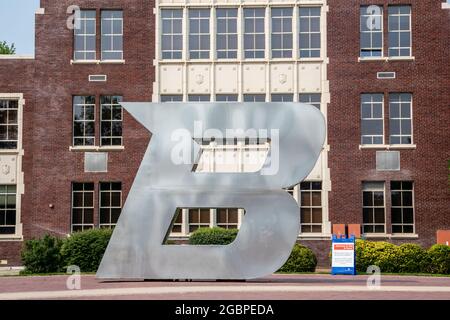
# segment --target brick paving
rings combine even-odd
[[[94,275],[83,275],[81,279],[81,290],[67,290],[66,286],[67,276],[9,277],[0,277],[0,299],[149,299],[204,299],[221,300],[236,299],[241,300],[256,299],[260,300],[283,299],[399,299],[429,299],[434,300],[441,299],[450,300],[450,277],[387,276],[381,276],[381,288],[373,290],[366,288],[367,276],[337,276],[313,274],[309,275],[273,275],[265,278],[248,281],[224,282],[193,281],[189,282],[159,281],[131,282],[110,282],[97,280]]]

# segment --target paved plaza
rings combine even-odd
[[[68,290],[66,284],[68,276],[60,275],[56,276],[10,277],[0,277],[0,300],[23,299],[151,299],[159,300],[163,299],[240,300],[272,300],[287,299],[291,300],[322,299],[427,299],[433,300],[440,299],[450,300],[450,277],[391,276],[381,276],[381,283],[379,287],[367,286],[368,276],[335,276],[318,274],[298,275],[276,275],[249,281],[239,281],[213,282],[203,281],[175,282],[171,281],[119,282],[112,282],[98,281],[94,275],[81,275],[81,290]]]

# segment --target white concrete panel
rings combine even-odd
[[[260,94],[265,93],[266,89],[266,64],[244,64],[243,67],[243,94],[249,93]]]
[[[299,80],[298,82],[299,88],[298,87],[300,93],[306,92],[307,93],[316,93],[314,92],[320,93],[322,85],[321,80],[321,74],[322,76],[321,67],[322,67],[321,63],[302,63],[304,64],[299,64],[298,68]]]
[[[210,94],[210,83],[211,81],[210,76],[211,66],[208,64],[198,64],[194,65],[187,66],[188,74],[188,94]]]
[[[224,93],[229,94],[238,94],[238,69],[239,65],[235,64],[217,64],[215,68],[216,68],[215,73],[216,93],[220,94]]]
[[[270,78],[271,88],[273,93],[290,93],[294,91],[294,83],[293,85],[294,77],[294,64],[272,64],[271,67]]]
[[[160,94],[182,94],[183,88],[183,67],[180,63],[180,65],[164,65],[160,66]]]
[[[0,184],[15,184],[16,182],[17,168],[17,155],[0,155]]]

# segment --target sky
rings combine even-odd
[[[39,9],[39,0],[0,0],[0,41],[7,41],[8,44],[15,43],[16,50],[16,54],[25,55],[34,55],[34,34],[35,12],[38,7]]]

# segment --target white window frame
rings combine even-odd
[[[386,234],[386,193],[386,185],[384,181],[364,181],[362,184],[362,223],[362,227],[363,233],[367,235],[371,235],[376,234],[374,235]],[[375,209],[377,209],[381,207],[384,211],[384,223],[375,223]],[[374,201],[374,192],[383,192],[383,206],[375,206]],[[376,226],[384,226],[384,232],[376,232],[364,233],[364,227],[365,225],[374,227],[374,232]],[[371,209],[372,213],[373,223],[364,223],[364,209]],[[364,206],[364,192],[372,192],[372,206]],[[383,188],[373,185],[383,185]]]
[[[7,100],[18,100],[18,134],[17,149],[4,149],[0,150],[0,156],[13,157],[16,159],[15,176],[15,180],[4,184],[16,185],[16,219],[15,234],[10,234],[0,235],[0,241],[23,241],[23,225],[21,219],[21,212],[22,194],[24,194],[24,174],[22,170],[22,165],[24,152],[23,147],[23,112],[26,100],[25,102],[23,93],[0,93],[0,99]]]
[[[308,180],[303,182],[311,184],[314,183],[321,183],[321,190],[310,189],[305,189],[305,190],[301,188],[301,184],[298,185],[298,190],[299,196],[298,201],[300,208],[300,234],[305,235],[312,235],[319,234],[319,235],[324,233],[324,195],[323,188],[324,190],[323,181],[318,181]],[[301,219],[301,209],[308,209],[311,213],[311,222],[305,224]],[[321,209],[321,214],[320,214],[322,222],[320,223],[316,223],[312,222],[312,209]],[[320,206],[312,206],[312,192],[320,193],[320,197],[321,202]],[[304,206],[301,202],[303,192],[304,193],[309,193],[311,202],[309,206]],[[303,232],[302,229],[303,226],[310,226],[312,231],[312,226],[319,226],[320,224],[321,232],[315,232],[314,231],[308,232]]]
[[[323,49],[322,48],[322,8],[317,6],[299,6],[298,13],[298,26],[297,30],[298,34],[298,51],[299,59],[317,59],[321,58]],[[302,9],[312,9],[315,8],[319,9],[319,16],[310,15],[306,17],[301,17],[300,14]],[[320,48],[312,48],[311,40],[313,34],[319,34],[320,39],[319,42]],[[312,19],[319,19],[319,31],[311,32],[311,23]],[[307,48],[303,48],[300,44],[301,39],[301,35],[307,35],[309,40],[309,44]],[[307,19],[309,24],[309,31],[301,31],[301,19]],[[319,50],[319,54],[316,58],[311,56],[312,51],[316,51]],[[309,52],[308,56],[302,58],[302,51]]]
[[[291,6],[287,6],[285,7],[271,7],[270,13],[271,33],[271,55],[272,59],[292,59],[294,55],[293,50],[293,31],[295,30],[294,25],[294,21],[293,17],[294,13],[294,8]],[[273,29],[274,20],[280,20],[281,24],[281,31],[275,32]],[[273,39],[274,35],[280,37],[281,46],[277,48],[274,48],[273,43]],[[291,27],[290,31],[284,31],[284,21],[290,19],[290,27]],[[284,39],[284,35],[291,35],[291,40],[287,47],[285,46]],[[283,10],[281,15],[274,16],[274,10]],[[291,16],[284,15],[284,10],[288,9],[291,10]],[[274,57],[274,52],[280,52],[282,56]],[[285,56],[286,53],[289,56]]]
[[[399,7],[409,7],[409,13],[407,14],[399,13],[391,14],[388,12],[388,23],[389,21],[388,28],[388,54],[390,58],[407,58],[412,57],[412,9],[411,5],[405,4],[401,4],[397,5],[388,5],[388,11],[392,8]],[[410,47],[400,47],[402,46],[394,47],[390,47],[391,39],[391,33],[397,33],[399,38],[398,39],[398,45],[400,45],[400,39],[402,33],[409,33],[409,37]],[[390,26],[390,21],[395,18],[397,19],[400,27],[400,18],[406,16],[409,18],[409,30],[402,30],[398,29],[398,30],[391,31]],[[408,49],[410,55],[400,55],[401,50]],[[399,54],[397,55],[391,55],[391,50],[398,50]]]
[[[309,104],[314,106],[320,110],[321,110],[322,98],[322,94],[320,93],[300,93],[299,96],[299,102],[302,103]],[[319,96],[319,100],[317,101],[313,99],[313,96]],[[302,101],[301,102],[302,98],[307,98],[306,101]]]
[[[361,9],[364,8],[369,9],[372,5],[361,5],[360,8],[360,36],[367,33],[370,37],[370,43],[371,43],[370,47],[363,47],[361,39],[360,40],[360,59],[381,58],[384,56],[384,9],[383,5],[373,5],[379,8],[381,14],[377,15],[378,14],[369,14],[366,9],[366,13],[363,15],[361,15]],[[369,19],[379,19],[380,30],[376,29],[372,30],[363,30],[363,24],[367,25]],[[381,33],[381,47],[377,47],[373,46],[373,34],[377,33]],[[364,55],[361,53],[365,50],[371,54],[369,55]],[[375,55],[372,53],[376,52],[380,52],[380,55]]]
[[[243,24],[243,60],[260,60],[266,58],[267,45],[266,40],[266,27],[263,28],[262,32],[256,32],[256,20],[259,19],[263,21],[263,25],[266,26],[266,7],[254,7],[248,6],[250,7],[244,7],[242,16]],[[256,37],[263,34],[264,42],[264,46],[261,50],[256,48]],[[263,16],[256,16],[254,11],[252,16],[246,16],[245,13],[246,9],[255,10],[259,9],[263,11]],[[246,20],[253,20],[253,24],[254,30],[253,32],[248,32],[245,28],[245,24]],[[245,36],[252,36],[253,40],[253,44],[251,48],[246,48],[245,43]],[[255,57],[257,52],[262,52],[264,56],[260,57]],[[247,52],[252,53],[252,57],[246,57]]]
[[[102,228],[108,228],[113,229],[116,225],[116,223],[112,223],[112,212],[111,214],[112,209],[118,209],[122,210],[123,203],[122,202],[122,197],[123,193],[122,190],[123,186],[121,182],[100,182],[99,185],[99,206],[98,219],[99,227]],[[121,187],[120,191],[116,190],[111,190],[111,186],[108,190],[102,190],[102,184],[106,184],[106,183],[110,185],[113,183],[120,183]],[[111,223],[102,223],[101,221],[102,209],[107,209],[109,212],[109,222]],[[120,195],[120,205],[118,206],[112,206],[112,193],[119,193]],[[106,194],[104,193],[109,193],[110,195],[110,205],[108,206],[102,206],[102,194]]]
[[[384,101],[385,99],[384,94],[380,93],[363,93],[360,97],[360,114],[361,124],[360,122],[361,128],[361,145],[368,146],[374,145],[384,145],[385,141],[384,116]],[[370,120],[377,121],[381,120],[382,122],[382,131],[381,135],[363,135],[362,128],[362,122],[364,121],[368,121]],[[382,98],[381,107],[382,111],[381,118],[374,118],[374,103],[378,105],[378,102],[374,102],[373,96],[375,95],[381,95],[383,99]],[[364,118],[363,115],[363,105],[370,105],[372,117],[368,118]],[[372,100],[368,103],[364,103],[363,100],[363,95],[370,95]],[[383,138],[381,144],[379,143],[373,143],[375,137],[379,137]],[[363,138],[365,137],[370,137],[372,141],[372,143],[364,143]]]
[[[413,145],[414,142],[413,137],[413,96],[411,93],[390,93],[389,98],[389,118],[390,124],[389,141],[390,145],[404,145],[408,146],[409,145]],[[408,118],[402,118],[402,112],[401,108],[402,104],[408,103],[409,101],[410,117]],[[402,121],[407,120],[410,122],[411,134],[403,134],[402,129]],[[392,134],[391,129],[392,131],[391,120],[399,121],[400,134]],[[391,107],[394,103],[399,105],[399,117],[395,118],[392,117]],[[400,137],[400,143],[394,144],[390,141],[392,137]],[[401,96],[403,94],[407,94],[410,96],[410,100],[403,102]],[[394,102],[391,100],[392,94],[399,94],[399,100]],[[410,143],[402,143],[402,137],[410,137],[411,141]]]
[[[216,60],[238,60],[240,46],[239,45],[239,31],[238,27],[239,23],[239,9],[236,7],[218,7],[216,10],[216,34],[211,37],[215,38],[216,44]],[[219,34],[225,36],[226,42],[225,49],[219,50],[217,45],[218,43],[218,38]],[[226,25],[226,32],[219,33],[217,25],[219,24],[219,20],[224,20]],[[229,49],[229,36],[236,36],[236,49]],[[228,27],[230,23],[236,23],[236,33],[232,33],[228,32]],[[225,17],[218,17],[217,12],[219,10],[225,10],[227,13]],[[229,10],[236,10],[236,17],[231,17],[227,14]],[[224,52],[227,57],[220,58],[219,55],[219,51]],[[229,57],[229,54],[235,52],[236,57]]]
[[[160,44],[160,54],[161,60],[180,60],[183,58],[184,42],[183,30],[184,24],[184,17],[183,8],[177,7],[172,8],[168,7],[160,8],[160,33],[161,33],[159,38]],[[163,50],[163,36],[169,36],[171,40],[171,50]],[[181,36],[181,50],[174,50],[174,36]],[[163,25],[165,20],[169,20],[171,24],[172,32],[170,33],[164,33]],[[173,33],[174,25],[174,21],[178,19],[181,23],[181,33]],[[171,11],[171,18],[163,18],[162,11]],[[177,11],[181,12],[181,17],[173,17],[173,11]],[[164,58],[164,53],[166,52],[170,53],[171,57],[169,58]],[[174,53],[180,53],[180,58],[173,58]]]
[[[74,61],[95,61],[97,56],[97,27],[96,22],[97,18],[97,14],[96,10],[81,10],[81,13],[86,12],[93,12],[95,13],[94,18],[90,18],[82,17],[80,15],[80,25],[83,24],[85,29],[86,29],[86,22],[89,21],[94,21],[94,26],[95,26],[93,34],[85,33],[81,34],[77,34],[77,29],[74,29],[74,53],[73,57]],[[84,41],[84,48],[85,50],[76,50],[75,45],[76,41],[75,40],[76,37],[83,37]],[[95,42],[94,40],[95,47],[94,45],[94,50],[86,50],[86,44],[87,45],[86,41],[87,37],[94,37]],[[94,55],[93,59],[87,59],[86,56],[87,53],[94,53]],[[76,54],[77,53],[83,53],[84,58],[82,59],[77,59]]]
[[[91,182],[72,182],[71,198],[71,233],[75,232],[74,231],[74,226],[78,226],[83,229],[80,231],[90,230],[95,228],[95,184]],[[74,193],[83,193],[83,207],[74,207]],[[79,209],[83,210],[82,217],[82,223],[73,223],[73,217],[74,209]],[[93,219],[92,223],[84,223],[85,216],[84,211],[86,209],[92,209]],[[91,207],[85,205],[84,197],[86,193],[92,193],[93,200]],[[74,184],[83,184],[83,190],[74,190]],[[85,184],[91,184],[94,186],[93,190],[85,190]]]
[[[394,191],[399,192],[401,193],[400,197],[402,202],[401,206],[394,206],[391,202],[391,227],[393,231],[393,225],[397,226],[401,226],[403,231],[404,225],[408,226],[412,226],[413,230],[412,232],[405,232],[397,233],[399,232],[394,233],[392,230],[392,234],[397,235],[395,234],[407,235],[411,234],[415,234],[415,200],[415,193],[414,191],[415,187],[415,183],[412,181],[391,181],[391,183],[394,182],[401,183],[401,190],[393,189],[391,186],[391,200],[392,198],[392,192]],[[399,209],[402,211],[401,216],[403,221],[404,217],[403,214],[404,216],[403,210],[406,208],[412,209],[413,213],[413,222],[411,223],[393,223],[392,220],[392,209]],[[403,203],[403,192],[411,192],[412,196],[412,206],[404,206]],[[403,182],[410,182],[412,185],[412,190],[404,190],[403,187]]]
[[[207,60],[211,58],[211,9],[202,7],[189,7],[188,12],[188,16],[187,20],[188,30],[187,37],[188,35],[188,54],[189,60]],[[197,37],[199,42],[198,49],[191,49],[190,39],[192,36]],[[209,15],[202,17],[201,16],[191,17],[191,11],[208,11]],[[199,32],[193,33],[191,29],[191,22],[194,20],[198,20],[199,26]],[[202,32],[200,25],[202,20],[208,20],[208,29],[207,33]],[[208,49],[203,49],[201,45],[201,39],[206,36],[208,37]],[[200,57],[201,54],[206,52],[208,53],[208,57]],[[199,54],[199,57],[192,57],[192,53],[196,53]]]
[[[110,96],[102,95],[104,96],[100,96],[100,145],[106,147],[110,147],[123,146],[123,109],[120,104],[114,104],[112,103],[113,97],[121,98],[119,99],[122,100],[122,96]],[[112,129],[111,131],[111,135],[109,136],[103,136],[102,133],[102,127],[103,123],[110,123],[112,128],[114,123],[121,123],[122,127],[122,135],[120,136],[114,136],[112,133]],[[103,107],[105,106],[109,106],[111,111],[111,119],[108,119],[104,120],[103,117]],[[113,119],[113,108],[116,107],[120,107],[121,116],[121,120],[117,120]],[[111,103],[105,104],[107,103],[102,103],[102,98],[104,97],[110,97],[111,99]],[[107,139],[111,139],[111,144],[103,144],[103,138]],[[113,144],[112,141],[114,139],[120,139],[121,143],[119,144]]]
[[[101,45],[105,36],[110,38],[111,50],[106,50],[101,46],[101,57],[102,61],[115,61],[119,60],[119,61],[123,60],[123,50],[124,46],[123,25],[124,20],[123,17],[123,10],[101,10]],[[114,50],[114,38],[119,36],[122,38],[122,50]],[[122,14],[121,18],[113,17],[104,18],[102,14],[106,12],[121,12]],[[113,29],[114,21],[121,21],[121,30],[120,34],[115,34]],[[104,53],[120,53],[120,58],[112,59],[104,59]],[[103,34],[104,26],[107,22],[111,24],[111,34]]]
[[[85,103],[85,99],[87,97],[94,97],[94,98],[96,102],[96,97],[97,96],[73,96],[72,109],[72,119],[73,123],[72,136],[72,145],[75,147],[92,147],[96,146],[96,136],[95,132],[96,122],[96,103],[92,104]],[[92,136],[85,136],[87,135],[79,136],[75,136],[75,122],[79,122],[84,123],[90,122],[94,123],[94,135]],[[75,120],[75,106],[81,106],[83,107],[84,119],[82,120]],[[85,111],[86,106],[93,106],[94,108],[94,119],[92,120],[85,120],[86,116],[86,109]],[[84,103],[82,104],[75,104],[75,98],[78,97],[83,97],[84,101]],[[83,143],[82,145],[78,144],[75,144],[75,139],[83,139]],[[86,139],[90,139],[93,138],[93,144],[86,144]]]
[[[9,143],[15,143],[17,147],[13,148],[0,148],[0,151],[17,150],[19,149],[19,125],[20,127],[19,118],[19,108],[20,108],[18,99],[6,99],[0,98],[0,100],[5,100],[8,104],[7,108],[1,108],[0,111],[6,111],[7,118],[5,123],[0,125],[1,127],[5,127],[6,132],[7,136],[7,139],[4,139],[0,140],[0,142]],[[16,127],[17,133],[17,135],[16,139],[10,139],[10,127]],[[16,123],[10,123],[9,120],[10,111],[14,112],[15,110],[17,119],[16,118]],[[17,103],[17,108],[12,108],[9,103],[13,101]]]
[[[7,234],[3,234],[3,236],[14,235],[17,233],[17,209],[18,211],[17,204],[17,186],[14,184],[2,184],[0,185],[7,188],[6,192],[0,194],[5,197],[5,207],[3,207],[3,203],[0,203],[0,209],[5,212],[5,223],[4,225],[2,220],[1,222],[0,227],[5,228],[14,228],[14,233]],[[15,222],[12,226],[12,224],[6,224],[6,215],[7,213],[13,210],[14,212],[15,218]],[[8,198],[11,196],[15,197],[14,198],[15,203],[15,207],[14,209],[10,209],[7,207],[8,203]],[[8,189],[13,186],[14,186],[16,190],[13,194],[11,191],[10,193]]]

